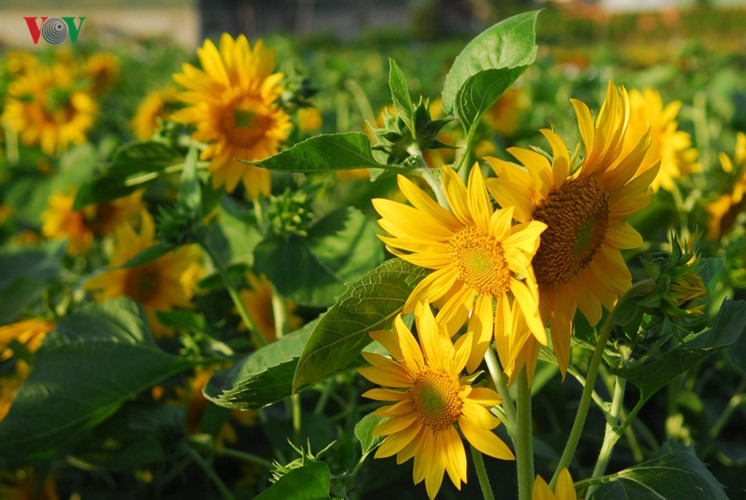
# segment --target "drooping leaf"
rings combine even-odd
[[[405,76],[393,58],[389,58],[390,71],[389,76],[389,87],[391,92],[393,105],[397,112],[409,129],[414,138],[416,134],[414,127],[414,108],[409,91]]]
[[[396,169],[398,168],[377,162],[372,155],[370,140],[365,134],[356,132],[333,134],[324,134],[311,137],[266,159],[258,161],[252,161],[238,160],[246,163],[271,170],[312,173],[317,172],[363,168]]]
[[[589,500],[650,500],[696,498],[698,499],[727,500],[723,487],[695,454],[692,448],[681,445],[666,445],[667,450],[660,456],[611,475],[612,481],[599,487],[590,495]]]
[[[385,262],[376,269],[357,281],[349,285],[346,291],[318,322],[307,343],[298,364],[293,383],[294,391],[323,379],[335,372],[349,367],[359,355],[362,349],[372,341],[368,334],[372,331],[387,328],[391,323],[395,315],[400,312],[409,295],[420,280],[428,274],[428,270],[416,266],[399,259],[393,259]]]
[[[383,247],[378,239],[375,224],[359,211],[350,207],[341,207],[328,214],[310,228],[305,238],[294,233],[286,236],[270,236],[257,245],[254,252],[255,270],[260,273],[264,273],[282,295],[298,303],[321,307],[329,306],[345,289],[344,283],[357,279],[383,261]]]
[[[311,322],[300,329],[286,335],[251,354],[229,369],[215,372],[207,384],[203,391],[206,398],[221,406],[234,409],[257,409],[284,399],[292,393],[292,379],[299,358],[315,324]]]
[[[442,96],[443,105],[445,110],[454,112],[461,120],[467,131],[497,99],[533,62],[536,56],[535,27],[538,11],[519,14],[504,20],[481,33],[466,46],[456,58],[445,80]]]
[[[158,348],[147,327],[147,319],[135,303],[125,299],[117,299],[101,304],[89,304],[63,319],[45,338],[34,359],[34,368],[19,390],[8,415],[0,424],[0,457],[23,463],[47,459],[72,445],[92,428],[110,416],[123,403],[140,392],[156,384],[165,378],[190,366],[189,360],[168,354]]]
[[[317,500],[330,498],[329,494],[330,482],[330,472],[328,466],[323,462],[312,462],[297,469],[292,470],[283,476],[273,485],[255,497],[254,500]]]

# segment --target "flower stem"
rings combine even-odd
[[[515,406],[506,383],[502,370],[499,365],[494,352],[491,348],[488,348],[484,358],[489,372],[498,393],[503,399],[501,406],[504,412],[506,419],[505,424],[508,432],[513,440],[516,439],[514,434],[516,422],[516,417]]]
[[[188,448],[188,452],[192,460],[201,467],[219,490],[225,499],[234,500],[236,498],[212,467],[208,462],[204,460],[202,456],[192,448]]]
[[[271,285],[272,294],[271,296],[271,300],[275,332],[275,337],[278,339],[289,332],[287,305],[284,297],[278,293],[274,285]]]
[[[605,427],[604,437],[597,461],[591,477],[599,477],[604,474],[612,453],[613,448],[623,433],[618,432],[618,428],[617,424],[619,419],[625,390],[625,380],[619,377],[614,377],[615,381],[612,400]],[[594,488],[592,485],[588,492],[588,497]]]
[[[562,469],[568,467],[575,453],[588,412],[595,383],[604,350],[612,329],[612,319],[614,311],[610,311],[605,321],[590,363],[586,380],[570,435],[550,483],[551,488],[555,487],[560,473]]]
[[[244,323],[257,345],[264,346],[267,344],[265,340],[260,334],[254,322],[240,297],[236,288],[222,263],[208,242],[204,238],[197,241],[209,256],[214,266],[217,270],[226,288]]]
[[[191,437],[188,442],[211,450],[215,453],[233,457],[271,470],[273,468],[273,464],[269,461],[261,457],[234,449],[225,447],[215,446],[211,443],[210,443]]]
[[[487,500],[495,500],[494,494],[492,490],[486,470],[482,454],[471,445],[471,453],[477,475],[484,499]]]
[[[516,440],[514,442],[516,453],[518,484],[519,500],[531,500],[534,477],[534,468],[532,434],[531,396],[527,373],[524,367],[517,380],[517,387],[518,391],[516,408],[517,412],[516,418],[517,424]]]

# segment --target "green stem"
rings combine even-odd
[[[215,446],[211,443],[204,442],[190,437],[189,442],[211,450],[212,450],[217,454],[234,457],[249,463],[255,464],[268,469],[273,469],[273,463],[259,456],[247,453],[230,448],[225,447]]]
[[[289,332],[288,318],[287,305],[284,297],[278,293],[274,285],[270,286],[272,291],[271,299],[274,323],[275,333],[276,338],[278,339]]]
[[[560,473],[562,469],[568,467],[575,453],[587,415],[598,371],[603,355],[604,350],[612,329],[612,319],[614,311],[612,309],[609,313],[604,324],[591,360],[586,381],[581,397],[578,408],[569,437],[550,483],[550,486],[554,489]]]
[[[517,439],[514,443],[516,454],[518,482],[519,500],[530,500],[532,495],[532,491],[534,479],[534,468],[533,453],[532,432],[531,397],[527,374],[524,368],[518,378],[517,383],[518,394],[517,397],[517,433],[516,431]]]
[[[209,463],[202,458],[201,455],[191,448],[188,448],[188,452],[193,461],[199,465],[204,471],[220,491],[224,499],[234,500],[236,498],[227,486],[222,480]]]
[[[465,140],[465,145],[463,151],[463,153],[460,157],[458,163],[456,167],[456,171],[457,171],[466,185],[467,182],[469,169],[465,167],[471,154],[472,143],[473,141],[473,137],[477,128],[476,124],[472,124],[472,125],[467,132]]]
[[[598,477],[604,474],[612,453],[614,447],[618,440],[623,434],[618,432],[617,427],[625,391],[625,380],[616,376],[611,405],[605,427],[604,437],[597,461],[591,477]],[[588,492],[589,497],[593,489],[591,487]]]
[[[484,358],[488,368],[488,371],[492,379],[498,393],[503,399],[501,406],[506,417],[505,422],[506,427],[509,434],[514,441],[516,438],[514,432],[516,428],[516,412],[514,403],[509,391],[505,378],[496,358],[494,351],[488,347]]]
[[[219,258],[206,240],[202,239],[198,242],[206,252],[210,258],[214,266],[218,271],[227,290],[243,321],[254,341],[260,346],[264,346],[268,344],[261,335],[239,295],[237,290],[232,281],[225,268],[221,263]]]
[[[301,432],[301,428],[302,416],[301,411],[300,398],[299,394],[295,394],[291,396],[292,414],[292,422],[295,439],[296,442],[300,442]]]
[[[482,454],[472,446],[470,445],[472,457],[484,500],[494,500],[495,498],[487,474]]]
[[[426,166],[425,168],[417,168],[414,172],[420,175],[428,184],[435,195],[438,203],[445,208],[450,210],[440,179],[437,178],[432,169]]]

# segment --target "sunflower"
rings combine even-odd
[[[641,166],[641,171],[654,166],[660,159],[660,166],[658,174],[652,182],[651,186],[655,192],[660,188],[670,191],[674,189],[674,182],[682,177],[700,170],[700,166],[697,162],[698,151],[691,147],[691,138],[688,133],[677,129],[676,117],[681,106],[680,100],[673,102],[664,107],[663,102],[659,93],[646,87],[642,92],[635,90],[629,91],[630,109],[630,117],[625,140],[634,143],[649,130],[650,140],[650,146]]]
[[[261,40],[257,41],[252,51],[245,36],[234,39],[225,32],[220,39],[220,50],[208,39],[198,53],[203,71],[185,63],[182,73],[172,75],[174,80],[186,89],[178,94],[178,98],[189,106],[173,114],[172,119],[182,123],[197,123],[197,130],[191,137],[210,144],[201,153],[201,160],[211,160],[209,168],[214,188],[225,184],[227,192],[232,192],[241,179],[250,197],[256,199],[261,194],[270,194],[270,171],[234,161],[234,157],[243,160],[259,160],[277,153],[281,142],[287,139],[291,125],[290,118],[277,103],[284,88],[280,83],[285,75],[273,72],[275,67],[275,52],[265,48]]]
[[[59,500],[60,497],[57,491],[55,480],[51,474],[46,476],[42,484],[36,477],[36,469],[29,467],[10,472],[10,470],[4,470],[0,472],[0,497],[6,500],[28,500],[32,499],[43,500]]]
[[[533,500],[577,500],[577,495],[572,478],[567,468],[563,468],[560,472],[554,492],[541,476],[537,475],[533,486],[532,497]]]
[[[91,92],[98,93],[102,93],[108,91],[114,84],[118,78],[120,69],[119,60],[114,54],[107,52],[101,52],[92,55],[86,61],[83,73],[85,77],[89,79]]]
[[[41,218],[43,223],[42,232],[48,239],[68,239],[68,252],[74,255],[80,255],[85,253],[93,242],[95,236],[112,234],[120,224],[138,215],[145,208],[141,200],[143,192],[139,190],[127,196],[115,200],[87,205],[80,210],[73,210],[75,193],[65,194],[57,192],[50,196],[47,209],[42,213]]]
[[[519,127],[521,114],[528,109],[530,102],[526,89],[522,88],[513,87],[506,90],[498,99],[487,111],[484,115],[483,120],[489,127],[504,136],[513,136]]]
[[[419,301],[442,304],[438,316],[449,332],[456,332],[472,312],[468,327],[474,334],[474,343],[466,368],[471,372],[478,366],[494,334],[499,340],[515,321],[515,314],[523,317],[533,335],[543,345],[547,344],[546,332],[538,311],[538,290],[530,262],[539,244],[539,236],[546,226],[541,222],[534,221],[512,226],[513,209],[493,210],[480,168],[476,164],[471,170],[467,187],[450,167],[443,167],[443,187],[451,212],[439,205],[404,176],[398,176],[399,187],[412,206],[384,199],[373,199],[373,205],[381,217],[378,224],[394,237],[380,236],[390,252],[413,264],[435,270],[417,285],[403,307],[404,312],[411,312]],[[514,353],[499,352],[502,357],[512,357]]]
[[[253,273],[248,273],[246,277],[249,289],[244,289],[239,292],[240,297],[256,326],[260,334],[268,344],[276,339],[274,315],[272,304],[272,285],[263,273],[258,276]],[[298,306],[289,300],[285,300],[289,332],[300,327],[303,319],[293,313]]]
[[[40,319],[36,318],[21,321],[6,325],[0,327],[0,361],[4,361],[12,356],[12,350],[8,345],[14,340],[24,345],[28,351],[35,352],[39,347],[44,337],[56,324]]]
[[[39,62],[34,54],[23,50],[13,50],[5,53],[5,66],[8,73],[14,76],[21,76],[33,70],[38,67]]]
[[[718,240],[732,228],[738,216],[746,207],[746,161],[746,134],[738,132],[735,153],[732,161],[725,153],[720,153],[719,157],[723,170],[727,173],[732,173],[736,175],[735,180],[729,193],[724,193],[706,207],[710,216],[708,227],[707,239]]]
[[[202,269],[199,263],[200,251],[193,245],[180,247],[153,261],[137,266],[122,268],[122,266],[143,250],[156,244],[153,219],[145,210],[141,214],[140,232],[138,233],[129,222],[122,223],[114,232],[116,243],[112,252],[111,263],[113,268],[94,277],[84,284],[84,289],[95,292],[95,300],[102,301],[122,296],[126,296],[138,301],[146,311],[151,328],[156,337],[169,335],[173,333],[158,322],[155,311],[168,311],[175,307],[189,307],[195,284],[202,274]]]
[[[551,144],[553,153],[553,165],[544,156],[534,151],[515,147],[507,150],[525,166],[525,170],[514,164],[495,158],[486,159],[499,177],[487,181],[490,191],[502,207],[514,207],[514,216],[519,222],[542,221],[547,227],[532,263],[539,289],[541,318],[550,321],[553,347],[561,372],[565,374],[569,363],[572,322],[578,307],[592,325],[596,325],[602,316],[601,304],[610,310],[618,296],[631,287],[631,277],[620,250],[639,247],[643,242],[641,237],[624,219],[646,206],[651,196],[648,188],[658,172],[657,165],[639,171],[648,149],[649,139],[645,134],[635,143],[626,140],[629,100],[625,89],[616,87],[610,82],[605,100],[595,124],[587,106],[579,100],[572,100],[585,149],[585,155],[578,169],[571,173],[568,150],[561,138],[551,130],[541,131]]]
[[[174,87],[169,86],[149,92],[137,109],[134,117],[131,123],[132,129],[137,139],[141,141],[146,141],[151,139],[154,133],[158,131],[161,127],[161,122],[167,119],[171,113],[171,108],[176,102],[177,91]]]
[[[0,377],[0,422],[4,419],[10,410],[14,399],[23,381],[20,377]]]
[[[393,331],[379,331],[371,333],[371,337],[381,343],[394,358],[364,351],[363,356],[372,366],[358,369],[359,373],[372,382],[385,387],[368,390],[363,396],[371,399],[394,403],[377,409],[374,414],[388,418],[374,429],[373,434],[385,437],[375,454],[375,459],[396,455],[398,465],[414,457],[413,480],[416,485],[424,479],[428,496],[433,499],[440,488],[445,471],[458,489],[467,479],[467,467],[465,450],[457,428],[474,448],[487,455],[504,460],[513,460],[513,452],[491,431],[501,423],[488,409],[502,402],[499,395],[491,389],[472,386],[460,377],[469,357],[472,343],[470,332],[462,336],[454,344],[433,315],[429,305],[420,304],[415,315],[419,345],[399,314],[394,320]]]
[[[51,67],[41,67],[30,70],[9,84],[2,119],[6,121],[19,133],[21,141],[26,145],[33,145],[39,143],[43,152],[49,155],[65,150],[70,143],[80,144],[86,141],[86,133],[93,124],[97,106],[93,99],[85,92],[78,88],[75,70],[63,64],[56,64]]]
[[[321,113],[317,107],[300,108],[297,113],[298,125],[299,129],[303,132],[312,132],[320,128],[323,124]]]

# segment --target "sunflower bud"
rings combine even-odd
[[[310,200],[307,193],[303,192],[292,192],[287,190],[280,195],[270,197],[270,206],[268,212],[268,216],[272,229],[275,234],[282,234],[295,233],[303,236],[307,236],[307,229],[311,222],[313,217],[313,213],[310,206]]]

